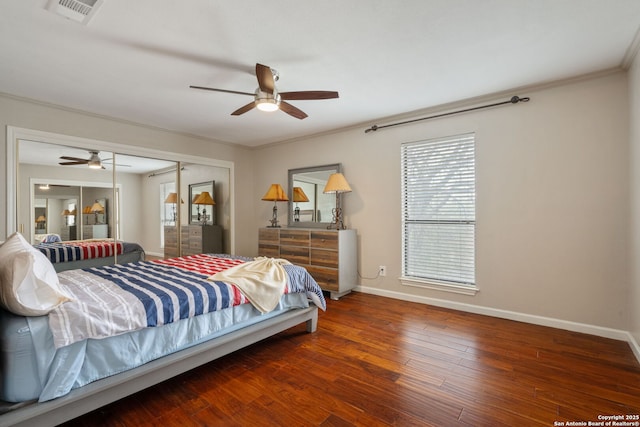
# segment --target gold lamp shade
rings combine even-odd
[[[199,197],[198,195],[194,202],[193,203],[197,204],[210,205],[215,205],[215,202],[211,196],[210,193],[205,191],[205,192],[200,193]]]
[[[278,184],[271,184],[270,188],[262,198],[263,201],[275,201],[273,202],[282,201],[287,201],[289,200],[282,187]]]
[[[293,187],[293,201],[296,202],[308,202],[309,200],[308,198],[301,187]]]
[[[46,220],[45,216],[41,215],[36,219],[36,222],[45,222]]]
[[[98,202],[96,201],[91,207],[91,212],[98,213],[100,213],[104,211],[104,207]]]
[[[164,202],[165,203],[177,203],[177,193],[173,192],[171,193],[169,193]],[[182,199],[180,200],[181,204],[184,204],[184,202]]]
[[[342,173],[333,173],[329,178],[325,187],[323,191],[325,193],[340,193],[351,192],[352,190],[346,180]]]
[[[72,212],[67,209],[66,209],[61,213],[62,216],[66,216],[73,215],[70,213]]]

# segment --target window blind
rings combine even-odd
[[[401,144],[402,178],[403,258],[403,277],[448,282],[466,285],[475,285],[475,134],[467,134],[449,137]]]

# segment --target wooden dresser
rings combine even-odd
[[[180,244],[181,253],[178,253],[177,234],[177,226],[164,226],[164,257],[168,258],[198,254],[203,253],[223,253],[222,236],[222,227],[218,225],[185,225],[181,227]]]
[[[61,226],[60,232],[60,236],[62,241],[76,240],[77,238],[77,226],[75,225],[70,226],[66,225],[63,225],[65,226]]]
[[[357,240],[356,231],[351,229],[346,230],[303,229],[293,228],[260,228],[259,233],[259,255],[278,258],[283,258],[295,264],[305,267],[323,290],[330,292],[330,297],[335,300],[351,291],[357,284]]]

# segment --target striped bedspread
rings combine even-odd
[[[166,260],[148,261],[90,268],[82,270],[70,270],[58,274],[61,287],[74,300],[61,305],[49,314],[49,322],[54,338],[54,346],[58,348],[89,338],[104,338],[144,328],[157,326],[205,313],[246,303],[250,300],[232,283],[206,280],[210,275],[247,261],[241,259],[201,254]],[[284,292],[303,292],[321,308],[326,309],[323,293],[313,278],[301,267],[291,266],[287,271],[289,280]]]
[[[122,242],[104,241],[77,241],[73,242],[40,243],[34,247],[39,250],[53,263],[57,263],[75,261],[95,258],[110,257],[114,256],[115,254],[120,255],[123,253],[124,244]]]

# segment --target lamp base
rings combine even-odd
[[[344,225],[342,217],[342,209],[338,207],[332,210],[333,218],[333,222],[327,226],[327,229],[332,229],[341,230],[346,229],[345,225]]]
[[[277,223],[279,222],[277,218],[277,206],[274,202],[274,205],[272,213],[272,218],[270,221],[271,225],[267,226],[267,228],[281,228],[279,224]]]

